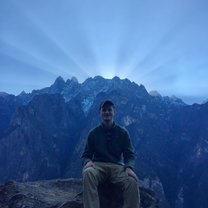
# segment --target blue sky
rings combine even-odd
[[[156,90],[162,95],[174,95],[189,103],[196,102],[200,103],[208,98],[208,3],[204,0],[95,0],[0,0],[0,90],[17,95],[23,90],[29,92],[33,89],[39,89],[51,85],[58,75],[66,79],[76,76],[81,83],[87,78],[100,75],[106,78],[117,76],[121,78],[127,78],[139,84],[143,84],[148,91]]]

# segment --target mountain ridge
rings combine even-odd
[[[126,79],[123,80],[117,77],[108,80],[98,76],[88,79],[80,85],[76,78],[65,81],[60,77],[49,87],[38,90],[33,90],[30,94],[24,93],[18,96],[8,95],[0,96],[0,115],[5,115],[0,131],[0,181],[6,181],[12,179],[20,181],[27,181],[43,179],[81,177],[81,162],[80,158],[89,130],[100,123],[98,111],[100,102],[106,99],[112,99],[116,106],[116,122],[128,129],[132,138],[136,153],[136,171],[142,184],[146,187],[154,190],[160,198],[161,207],[168,208],[192,208],[199,207],[206,208],[208,201],[202,193],[207,189],[206,181],[208,177],[206,163],[208,159],[208,130],[206,126],[208,122],[208,103],[188,105],[175,98],[152,96],[148,93],[143,85],[139,85]],[[198,169],[202,170],[199,174]],[[4,106],[12,106],[10,108]]]

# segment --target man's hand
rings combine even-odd
[[[88,163],[84,166],[84,170],[85,169],[89,167],[94,167],[94,163],[91,161],[87,162]]]
[[[133,177],[138,183],[138,178],[134,172],[131,168],[126,168],[126,170],[125,171],[128,176]]]

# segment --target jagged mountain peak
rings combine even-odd
[[[121,79],[117,76],[115,76],[111,79],[114,81],[120,81]]]
[[[104,78],[102,76],[98,75],[93,78],[91,79],[100,80],[104,80]]]
[[[105,78],[101,76],[95,76],[94,78],[90,77],[86,79],[83,83],[83,85],[89,85],[94,86],[95,84],[108,86],[112,88],[113,86],[114,88],[131,87],[129,86],[135,87],[146,90],[146,88],[141,84],[139,85],[134,82],[133,82],[126,78],[124,79],[119,78],[121,77],[115,76],[111,79]]]
[[[74,75],[71,79],[72,82],[74,82],[78,83],[78,80]]]
[[[154,90],[153,90],[149,92],[150,95],[156,97],[156,96],[161,97],[160,93],[158,91]]]
[[[67,79],[66,84],[68,85],[72,83],[79,83],[78,79],[74,76],[72,76],[71,79]]]
[[[18,95],[26,95],[27,94],[24,90]]]
[[[87,85],[89,83],[102,81],[107,80],[101,76],[96,76],[94,77],[89,77],[83,82],[84,86],[87,82]]]
[[[55,83],[65,83],[64,79],[62,78],[64,77],[58,76],[55,81]]]
[[[53,93],[61,93],[61,92],[64,88],[66,85],[66,83],[64,79],[60,76],[58,77],[57,77],[55,81],[50,87],[50,91]]]

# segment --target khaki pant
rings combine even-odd
[[[139,203],[140,201],[138,185],[135,179],[130,176],[127,175],[124,170],[124,167],[120,165],[109,163],[98,162],[94,162],[95,166],[93,167],[89,167],[85,169],[83,169],[83,192],[84,208],[100,208],[99,202],[98,191],[97,189],[99,184],[103,182],[108,178],[109,178],[112,183],[118,185],[122,188],[123,194],[124,203],[123,208],[139,208]]]

